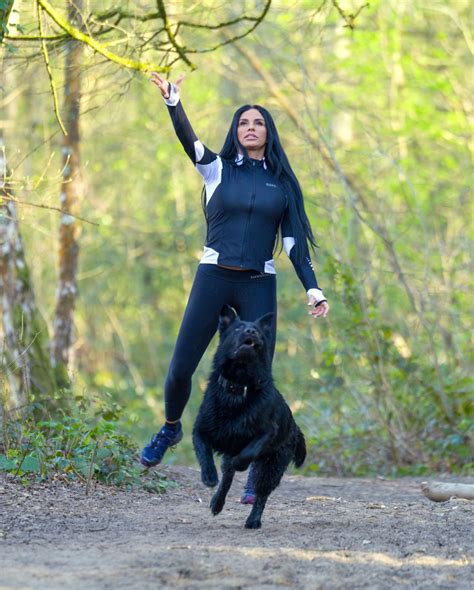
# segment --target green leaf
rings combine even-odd
[[[40,473],[40,464],[37,458],[31,455],[27,455],[21,465],[21,471],[26,472]]]
[[[15,462],[9,459],[9,458],[4,455],[0,455],[0,471],[10,471],[17,467],[16,466]]]

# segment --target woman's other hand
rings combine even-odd
[[[325,317],[328,315],[330,308],[328,302],[324,300],[320,303],[316,305],[317,299],[313,294],[309,293],[307,295],[307,305],[312,307],[308,313],[314,317]]]
[[[152,72],[150,80],[160,89],[162,95],[165,99],[169,98],[170,82],[166,79],[160,74],[156,72]],[[185,74],[180,74],[178,78],[175,83],[175,86],[179,89],[181,84],[185,77]]]

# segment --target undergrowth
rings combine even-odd
[[[0,444],[0,471],[9,473],[23,483],[46,481],[57,478],[82,482],[88,492],[92,483],[97,482],[118,487],[141,488],[153,493],[162,493],[175,484],[159,471],[146,470],[138,463],[138,449],[128,436],[121,432],[119,424],[121,409],[117,404],[112,404],[107,407],[101,404],[94,406],[83,398],[75,398],[74,410],[41,420],[35,419],[42,410],[37,406],[31,408],[29,415],[13,416],[4,413],[2,437]]]

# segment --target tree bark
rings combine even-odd
[[[31,376],[28,351],[22,346],[23,318],[20,307],[16,306],[17,285],[16,268],[17,262],[16,255],[18,234],[16,204],[12,198],[12,189],[9,181],[10,175],[6,159],[7,155],[5,145],[4,126],[0,125],[0,307],[3,334],[2,351],[0,357],[1,374],[0,385],[1,400],[8,409],[20,407],[24,407],[28,401],[31,382]],[[9,85],[9,73],[7,69],[7,60],[4,47],[2,47],[0,58],[0,105],[10,105],[6,98],[6,89]],[[13,2],[9,2],[0,12],[2,41],[6,30],[13,6]],[[4,106],[1,111],[2,117],[6,122],[11,116],[11,107]]]
[[[7,408],[26,406],[31,383],[28,357],[28,352],[22,349],[20,336],[17,324],[18,317],[15,304],[15,285],[16,281],[15,264],[16,208],[14,202],[9,199],[10,189],[6,165],[5,150],[3,137],[0,137],[0,265],[0,306],[2,314],[2,324],[4,336],[4,343],[1,360],[2,372],[8,382],[8,393],[4,401]]]
[[[54,324],[54,336],[51,353],[51,362],[56,371],[59,383],[64,386],[68,384],[68,371],[71,361],[71,353],[74,335],[74,324],[73,317],[77,295],[77,273],[79,249],[78,241],[80,230],[77,219],[73,216],[78,214],[82,189],[80,170],[80,135],[79,131],[81,75],[82,42],[70,38],[66,45],[64,97],[64,114],[66,133],[63,143],[63,177],[60,196],[62,213],[60,225],[59,254],[59,276]],[[82,18],[82,0],[69,1],[68,15],[69,21],[79,28],[83,27]]]
[[[4,128],[0,126],[0,312],[2,323],[3,340],[0,361],[4,383],[0,378],[0,390],[3,395],[3,402],[8,409],[23,409],[33,400],[42,401],[57,388],[47,352],[48,338],[48,331],[36,308],[35,299],[28,266],[25,256],[17,212],[17,204],[10,180],[10,174],[7,164],[7,152],[5,146]],[[5,96],[7,88],[14,88],[11,71],[8,67],[8,59],[4,55],[1,64],[0,87],[3,89],[1,99],[3,106],[2,119],[9,122],[16,117],[13,108],[14,103]]]

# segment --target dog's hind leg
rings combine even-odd
[[[232,483],[234,477],[235,471],[231,465],[231,457],[225,455],[222,460],[222,477],[218,489],[211,500],[210,507],[213,515],[219,514],[222,510],[224,506],[226,497]]]
[[[201,468],[201,479],[204,484],[209,487],[213,487],[217,485],[218,481],[218,476],[214,461],[212,450],[211,446],[204,440],[198,430],[194,428],[193,433],[193,443],[196,455]]]

